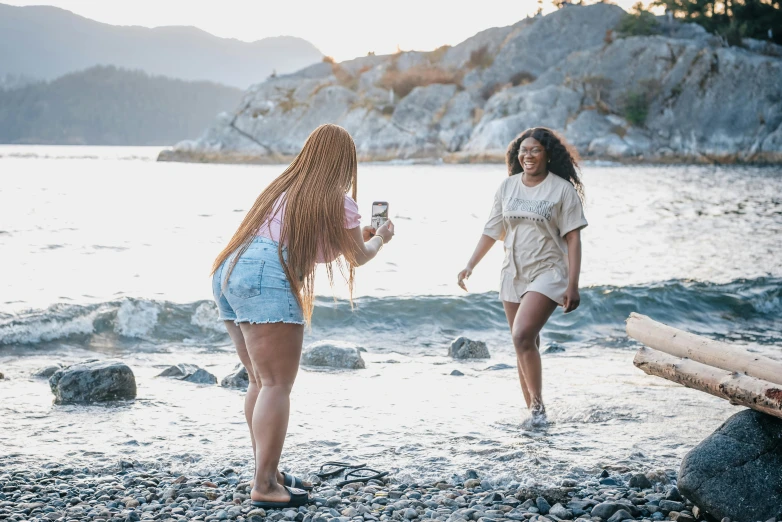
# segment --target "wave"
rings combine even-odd
[[[762,344],[773,344],[782,341],[782,279],[766,277],[719,284],[685,281],[670,281],[656,284],[619,287],[600,286],[581,289],[582,303],[577,312],[566,315],[556,311],[546,327],[546,336],[556,342],[582,342],[620,347],[633,345],[624,334],[624,321],[631,312],[639,312],[665,323],[710,337]],[[211,300],[183,304],[156,300],[126,298],[116,301],[85,305],[57,304],[43,310],[32,310],[17,314],[0,314],[0,346],[15,346],[63,344],[82,346],[138,346],[141,342],[152,347],[165,344],[225,345],[229,340]],[[374,335],[395,337],[401,341],[416,339],[423,345],[433,336],[456,335],[467,332],[507,331],[507,324],[502,306],[495,292],[462,296],[364,297],[356,299],[352,310],[349,302],[318,297],[313,318],[313,332],[323,336],[337,334],[355,339],[371,339]]]

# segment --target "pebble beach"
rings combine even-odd
[[[554,522],[569,520],[621,522],[627,520],[692,522],[699,509],[682,498],[675,486],[674,470],[640,473],[604,470],[587,481],[563,480],[560,486],[532,487],[513,482],[500,486],[480,477],[474,470],[465,470],[464,480],[457,483],[442,481],[427,484],[401,483],[393,478],[350,484],[340,488],[325,482],[317,485],[311,495],[311,503],[298,509],[266,510],[254,508],[249,498],[249,484],[235,469],[227,468],[212,476],[177,476],[161,470],[147,469],[128,461],[124,461],[104,469],[76,469],[58,466],[36,472],[5,469],[0,474],[0,520],[70,522],[132,522],[144,520],[271,522],[357,522],[433,520],[444,522],[504,522],[511,521]]]

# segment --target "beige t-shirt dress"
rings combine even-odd
[[[495,239],[504,241],[505,257],[501,270],[500,300],[518,303],[526,292],[533,291],[541,293],[562,306],[568,283],[568,268],[567,245],[564,237],[568,232],[588,226],[581,201],[573,185],[568,181],[550,172],[543,181],[534,187],[528,187],[522,183],[522,174],[510,176],[503,182],[496,193],[490,216],[484,228],[484,234]]]

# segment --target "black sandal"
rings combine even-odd
[[[288,502],[253,501],[251,503],[252,507],[261,508],[265,510],[272,509],[277,509],[294,508],[305,505],[309,502],[309,497],[308,492],[291,488],[287,486],[284,486],[291,496]]]
[[[284,485],[294,488],[299,489],[306,491],[310,491],[314,488],[312,485],[306,486],[302,480],[295,476],[291,474],[285,472],[281,472],[284,479]]]
[[[339,475],[347,469],[355,469],[362,468],[366,465],[364,463],[355,465],[350,463],[330,461],[331,462],[327,462],[320,466],[320,469],[316,476],[323,480]],[[336,469],[324,471],[324,468],[328,466],[336,466]]]
[[[363,467],[361,468],[355,469],[345,474],[345,480],[339,482],[334,486],[338,487],[342,487],[349,484],[361,482],[366,482],[372,480],[379,480],[389,475],[389,472],[380,472],[370,468]],[[368,472],[372,475],[361,475]]]

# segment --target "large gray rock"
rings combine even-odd
[[[56,404],[67,404],[101,402],[119,400],[127,400],[136,398],[137,389],[134,375],[131,369],[124,362],[113,360],[105,361],[88,361],[63,368],[56,371],[49,380],[50,387],[54,395]]]
[[[193,364],[177,364],[166,369],[157,376],[162,377],[169,377],[184,381],[200,384],[217,384],[217,379],[213,374]]]
[[[234,372],[224,377],[220,383],[221,387],[241,389],[242,390],[247,390],[249,383],[249,379],[248,372],[242,364],[238,364],[236,367]]]
[[[546,16],[538,18],[535,22],[522,29],[501,48],[484,78],[485,84],[503,83],[509,81],[515,73],[524,71],[538,76],[550,68],[559,65],[571,52],[602,46],[606,30],[613,29],[619,22],[625,13],[619,6],[605,3],[600,3],[588,6],[571,6],[566,9],[561,9]]]
[[[631,161],[750,162],[782,163],[782,59],[764,42],[750,41],[745,48],[725,47],[699,26],[672,21],[661,25],[661,35],[606,39],[606,31],[613,30],[624,15],[622,8],[606,2],[587,6],[570,6],[547,15],[524,19],[512,26],[486,30],[451,48],[435,52],[410,52],[387,56],[368,56],[337,64],[320,63],[293,74],[271,78],[248,89],[234,113],[222,113],[199,139],[185,141],[161,153],[160,160],[282,163],[289,161],[300,149],[310,132],[323,123],[337,123],[352,133],[360,160],[441,159],[448,161],[502,161],[508,141],[530,126],[548,126],[563,132],[584,157]],[[424,81],[400,101],[383,81],[386,74],[401,74],[414,68],[423,79],[427,68],[443,69],[459,84],[428,84]],[[479,65],[471,62],[472,54],[483,49],[487,54]],[[633,101],[644,110],[627,111]]]
[[[682,495],[718,520],[727,517],[734,521],[743,522],[765,521],[782,515],[782,420],[751,410],[746,410],[732,416],[713,433],[687,454],[683,460],[679,472],[678,488]]]
[[[483,359],[491,357],[489,351],[485,343],[481,341],[476,341],[463,337],[459,337],[452,342],[449,348],[448,355],[456,359]]]
[[[322,367],[342,369],[365,369],[366,365],[357,347],[351,344],[338,341],[320,341],[312,344],[306,348],[302,354],[301,364],[307,366]]]

